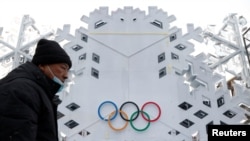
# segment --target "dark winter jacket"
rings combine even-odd
[[[55,95],[60,86],[47,77],[38,67],[30,62],[26,62],[25,64],[21,65],[8,74],[6,77],[0,80],[0,141],[58,141],[57,120],[57,107],[58,103],[54,102],[59,100],[58,96]]]

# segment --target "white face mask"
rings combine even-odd
[[[60,85],[60,87],[57,92],[61,92],[62,91],[64,87],[64,84],[58,77],[57,78],[51,70],[49,66],[48,67],[48,68],[50,72],[53,76],[53,79],[52,80]]]

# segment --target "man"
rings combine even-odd
[[[68,78],[68,72],[72,65],[70,58],[57,42],[52,40],[42,39],[38,41],[34,56],[30,62],[26,62],[10,72],[7,76],[0,80],[0,141],[58,141],[57,114],[57,105],[61,102],[56,94],[63,86],[64,81]]]

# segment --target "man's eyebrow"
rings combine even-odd
[[[69,68],[69,65],[66,63],[62,63],[62,64],[64,67]]]

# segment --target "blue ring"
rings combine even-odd
[[[109,119],[111,120],[115,119],[118,113],[118,109],[115,103],[111,101],[103,101],[105,102],[101,103],[98,109],[98,113],[99,117],[103,120],[108,121],[108,119],[106,119],[103,117],[102,116],[100,111],[102,106],[107,103],[108,103],[112,104],[115,108],[115,113],[112,118]]]

